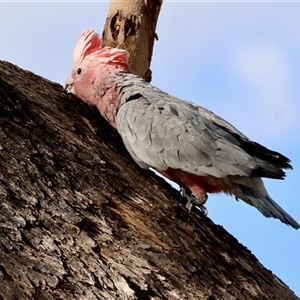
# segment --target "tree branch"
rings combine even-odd
[[[153,49],[154,39],[158,37],[155,32],[156,25],[162,2],[162,0],[155,0],[147,1],[143,0],[131,1],[123,1],[111,0],[107,19],[104,27],[103,36],[103,44],[106,46],[121,48],[126,50],[130,53],[129,62],[132,71],[136,74],[148,81],[151,81],[151,75],[150,66]]]

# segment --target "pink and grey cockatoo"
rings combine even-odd
[[[257,208],[265,217],[274,217],[298,230],[299,224],[270,197],[265,188],[261,177],[283,179],[285,175],[284,169],[292,169],[288,158],[277,152],[270,150],[259,144],[250,140],[229,123],[203,107],[177,98],[162,91],[131,72],[128,63],[128,53],[124,50],[106,47],[102,48],[99,35],[94,30],[85,30],[79,38],[73,55],[74,67],[66,82],[66,89],[90,105],[95,105],[106,120],[117,129],[123,140],[125,146],[135,162],[144,169],[152,168],[169,179],[179,184],[188,200],[187,205],[189,209],[195,204],[202,207],[207,199],[207,193],[216,193],[223,192],[234,196]]]

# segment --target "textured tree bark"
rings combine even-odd
[[[163,180],[151,172],[140,169],[129,157],[116,131],[110,127],[95,109],[88,106],[72,95],[67,95],[61,86],[8,63],[0,61],[0,290],[0,299],[211,299],[298,299],[280,279],[263,267],[251,253],[221,227],[214,225],[209,218],[202,217],[195,212],[189,214],[184,207],[185,200]]]
[[[151,75],[150,66],[153,48],[154,39],[158,39],[155,29],[162,2],[162,0],[147,0],[125,1],[111,0],[107,19],[104,27],[103,36],[103,42],[104,46],[116,47],[124,49],[130,53],[129,60],[132,72],[151,82]]]

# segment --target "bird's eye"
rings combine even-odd
[[[78,68],[77,73],[78,75],[81,74],[81,70],[82,72],[81,68]]]

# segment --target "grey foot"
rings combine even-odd
[[[208,198],[207,194],[206,194],[200,199],[195,198],[190,191],[185,188],[186,187],[181,187],[181,192],[183,196],[187,199],[186,207],[190,213],[194,205],[196,205],[206,217],[207,213],[208,215],[208,211],[206,208],[203,204],[205,203]]]
[[[209,215],[208,214],[208,210],[207,209],[204,205],[200,205],[197,207],[199,207],[201,211],[204,215],[205,216]]]

